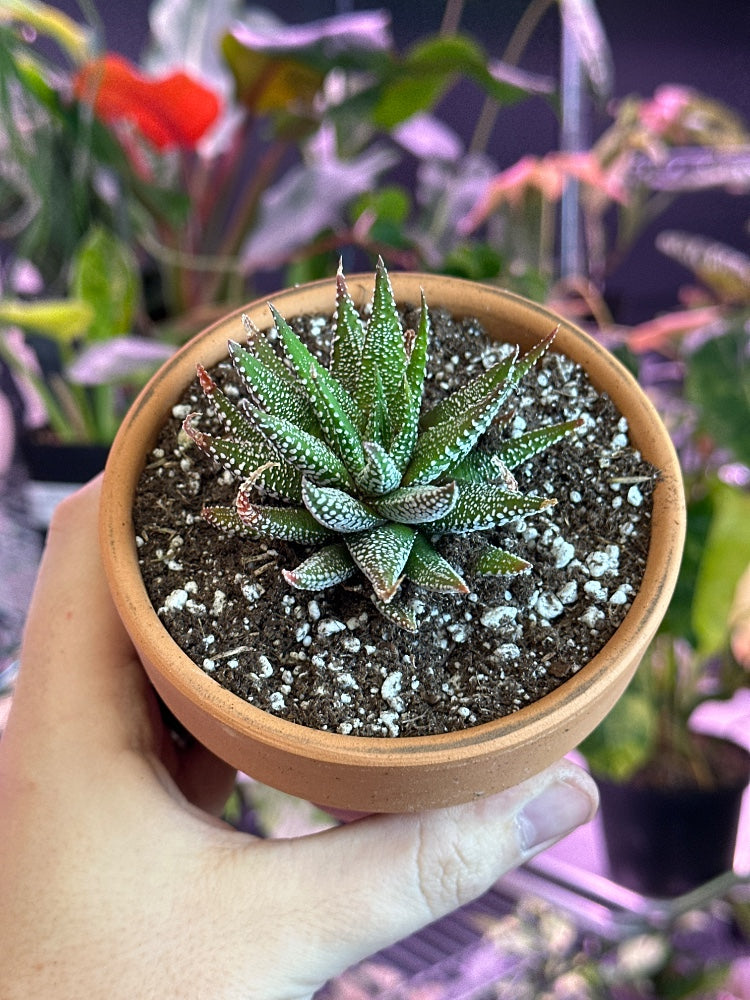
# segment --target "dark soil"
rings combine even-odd
[[[557,507],[484,534],[486,539],[530,559],[534,569],[520,576],[496,578],[473,575],[470,568],[477,541],[463,536],[447,536],[437,543],[443,555],[464,574],[473,590],[468,596],[436,595],[405,582],[406,595],[416,601],[422,626],[415,635],[386,622],[372,605],[367,587],[356,581],[319,593],[296,591],[281,578],[280,569],[294,567],[306,553],[292,546],[224,535],[201,518],[202,505],[232,503],[238,483],[201,453],[179,430],[187,412],[202,411],[201,429],[216,431],[197,384],[186,392],[163,431],[141,477],[134,516],[144,582],[162,623],[185,652],[217,682],[262,709],[301,724],[348,734],[373,736],[424,735],[470,727],[509,714],[557,688],[600,650],[622,621],[640,584],[648,550],[652,492],[656,473],[629,444],[626,423],[607,398],[598,395],[577,365],[551,351],[525,380],[513,402],[515,417],[502,431],[493,427],[487,435],[511,435],[545,423],[584,415],[585,427],[516,471],[521,491],[557,497]],[[433,400],[494,362],[505,348],[490,341],[474,321],[453,322],[447,314],[434,310],[431,372],[426,397]],[[325,343],[324,321],[307,319],[294,324],[314,345]],[[229,394],[235,378],[226,364],[213,373]]]

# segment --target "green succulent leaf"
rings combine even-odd
[[[487,452],[476,449],[466,456],[456,465],[445,472],[445,477],[454,479],[460,482],[497,483],[512,491],[518,491],[518,484],[510,469],[500,457],[497,452]]]
[[[376,608],[385,619],[398,627],[415,634],[418,630],[418,625],[415,611],[410,605],[396,597],[386,602],[379,599],[374,593],[371,600]]]
[[[357,484],[365,493],[377,496],[391,492],[398,486],[401,480],[401,471],[383,447],[375,442],[367,441],[363,445],[367,460],[365,465],[355,477]]]
[[[347,469],[335,453],[320,439],[296,426],[290,421],[282,417],[278,417],[253,407],[248,407],[249,412],[253,421],[279,455],[286,461],[302,473],[329,485],[347,486],[350,482]]]
[[[532,564],[513,553],[507,551],[495,546],[488,545],[478,553],[475,566],[477,572],[486,575],[511,575],[525,572],[531,569]]]
[[[237,511],[236,507],[218,506],[203,507],[201,513],[206,522],[226,533],[238,533],[256,538],[260,537],[257,533],[242,522]]]
[[[346,412],[348,419],[353,423],[357,418],[357,410],[354,402],[338,381],[332,377],[302,342],[289,325],[272,305],[271,308],[276,328],[286,353],[313,406],[316,407],[320,384],[324,385],[336,399],[340,409]],[[325,423],[321,420],[324,432],[328,430]],[[319,420],[322,414],[317,413]]]
[[[539,361],[551,346],[559,330],[559,324],[553,331],[521,356],[518,361],[512,374],[512,380],[514,385],[518,385],[535,364]]]
[[[250,497],[250,491],[242,487],[239,492],[236,501],[237,513],[241,522],[260,537],[272,540],[280,540],[311,545],[330,540],[332,533],[320,524],[307,510],[296,507],[275,507],[268,505],[253,503]]]
[[[511,470],[516,468],[531,458],[540,453],[572,432],[583,426],[584,422],[583,418],[579,418],[535,429],[503,443],[493,454],[492,458],[504,464]]]
[[[302,498],[302,477],[300,472],[281,460],[261,434],[252,429],[253,437],[236,440],[217,438],[200,431],[193,425],[194,413],[184,419],[183,429],[190,439],[206,454],[213,458],[225,469],[240,478],[246,479],[250,478],[259,489],[277,497],[300,503]]]
[[[468,593],[469,588],[463,579],[456,571],[434,548],[422,534],[418,532],[416,536],[404,570],[405,576],[415,583],[419,585],[438,592],[445,592]]]
[[[372,501],[372,508],[385,519],[408,524],[418,524],[431,522],[448,514],[454,508],[458,495],[458,488],[455,482],[439,486],[424,486],[402,487]]]
[[[314,411],[309,399],[275,369],[267,365],[250,351],[234,341],[228,341],[228,351],[234,366],[244,383],[250,396],[258,406],[294,424],[303,430],[314,433],[317,428],[317,423]]]
[[[493,388],[488,395],[454,420],[447,420],[433,426],[421,434],[417,441],[411,461],[403,477],[404,485],[429,483],[435,481],[447,470],[462,460],[475,446],[494,418],[505,397],[505,385],[501,383]]]
[[[378,598],[386,603],[391,600],[401,584],[403,571],[410,553],[416,534],[416,530],[404,524],[388,523],[346,539],[346,543],[353,560],[372,584]]]
[[[322,590],[343,582],[355,574],[356,566],[343,542],[336,542],[317,550],[293,570],[282,570],[282,576],[293,587],[304,590]]]
[[[431,528],[436,532],[445,532],[461,534],[487,530],[505,523],[515,518],[530,515],[555,505],[557,500],[515,493],[495,484],[466,483],[461,485],[456,503],[450,513],[432,523]]]
[[[246,337],[248,349],[261,361],[264,366],[274,372],[279,379],[296,388],[294,375],[279,356],[270,343],[266,335],[259,330],[246,314],[242,314],[241,320]]]
[[[336,488],[317,485],[305,477],[302,486],[302,497],[306,508],[318,522],[333,531],[344,533],[360,532],[384,523],[385,518],[345,491]]]
[[[368,420],[368,430],[380,431],[383,436],[373,438],[389,446],[397,429],[401,426],[404,402],[402,387],[406,373],[408,360],[406,354],[403,331],[390,281],[383,262],[379,260],[377,264],[372,309],[368,323],[363,347],[361,369],[358,383],[356,401],[362,412],[375,415],[378,419],[373,423]]]
[[[355,395],[360,373],[361,361],[365,338],[365,327],[350,295],[342,269],[340,264],[337,276],[336,309],[334,324],[334,332],[331,345],[331,357],[329,367],[330,372],[350,395]]]
[[[200,386],[206,398],[210,400],[217,413],[221,418],[227,431],[242,441],[263,439],[235,404],[231,402],[214,381],[203,366],[199,364],[196,368]]]
[[[467,411],[479,405],[500,386],[504,386],[504,391],[501,395],[500,402],[504,401],[515,383],[514,376],[518,353],[518,347],[510,356],[499,361],[489,369],[477,376],[465,386],[438,403],[420,417],[420,426],[423,430],[433,428],[439,425],[453,423]]]

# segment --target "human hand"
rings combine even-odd
[[[298,840],[259,840],[237,832],[217,819],[232,786],[233,772],[199,745],[180,749],[165,730],[154,695],[110,599],[99,558],[96,527],[100,487],[95,481],[58,507],[51,526],[25,633],[21,670],[8,725],[0,743],[0,934],[4,948],[1,1000],[121,1000],[236,1000],[296,1000],[307,997],[346,967],[478,896],[503,874],[592,817],[597,802],[595,786],[584,772],[565,761],[501,794],[463,806],[410,815],[374,816]]]

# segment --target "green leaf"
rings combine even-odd
[[[416,615],[412,607],[396,597],[386,602],[373,595],[372,600],[375,607],[384,618],[400,628],[412,632],[418,632]]]
[[[117,335],[130,332],[134,319],[140,285],[137,263],[129,246],[110,231],[101,226],[93,226],[80,245],[72,261],[72,290],[75,296],[90,305],[93,311],[93,320],[88,331],[88,340],[107,340]]]
[[[403,397],[403,405],[399,414],[394,417],[400,421],[392,440],[390,453],[395,463],[403,474],[413,454],[418,437],[421,405],[424,389],[428,356],[427,352],[431,330],[430,318],[425,299],[422,292],[420,315],[417,331],[406,331],[404,338],[407,361],[406,375],[402,389]]]
[[[229,400],[202,365],[198,364],[197,369],[198,380],[205,397],[209,399],[215,410],[222,420],[227,431],[237,439],[263,442],[266,450],[271,451],[263,437],[259,434],[237,406]],[[184,428],[192,436],[192,429]]]
[[[462,577],[455,570],[433,547],[422,534],[418,532],[416,536],[404,570],[405,575],[416,584],[438,592],[445,592],[468,593],[469,589]]]
[[[512,575],[528,571],[532,567],[531,563],[512,553],[495,546],[487,546],[478,553],[475,567],[477,572],[488,575]]]
[[[84,335],[95,317],[90,304],[81,299],[51,299],[40,301],[25,301],[13,299],[0,299],[0,325],[16,325],[33,332],[37,332],[53,338],[60,343],[65,344]]]
[[[227,33],[221,41],[222,52],[234,77],[237,100],[246,106],[251,113],[261,115],[286,112],[289,108],[297,106],[310,107],[324,80],[325,72],[306,63],[290,54],[276,56],[272,54],[254,50],[244,45],[232,33]]]
[[[496,452],[490,453],[476,448],[466,456],[455,466],[446,471],[445,476],[462,482],[489,483],[498,483],[509,490],[516,492],[518,488],[517,482],[511,471],[498,456]]]
[[[750,564],[750,493],[717,481],[712,488],[714,511],[696,581],[692,609],[693,628],[697,639],[699,657],[706,657],[719,653],[726,645],[729,633],[728,618],[738,581]]]
[[[552,344],[556,336],[559,329],[559,324],[553,331],[521,356],[513,370],[511,377],[513,384],[517,386],[531,369],[541,358],[545,354]]]
[[[331,532],[317,522],[307,510],[295,507],[278,507],[254,504],[250,498],[250,490],[243,484],[236,499],[237,513],[242,523],[259,536],[271,540],[282,540],[301,544],[312,545],[331,539]]]
[[[658,730],[658,710],[646,693],[640,691],[632,683],[607,716],[579,746],[594,773],[622,782],[626,781],[648,761],[655,749]]]
[[[418,112],[431,109],[457,77],[462,76],[473,80],[490,96],[504,106],[528,96],[525,90],[512,84],[497,79],[489,72],[487,55],[477,44],[465,36],[453,35],[429,38],[415,46],[381,89],[379,100],[373,114],[374,123],[385,129],[390,129]]]
[[[227,533],[239,533],[255,538],[261,537],[243,523],[235,507],[220,506],[202,507],[201,516],[211,525]]]
[[[420,417],[420,425],[421,429],[430,429],[444,423],[450,423],[466,413],[468,409],[480,404],[499,386],[504,387],[504,392],[500,399],[501,404],[515,383],[515,368],[518,355],[518,347],[515,351],[443,399]]]
[[[254,355],[281,380],[294,386],[295,380],[294,375],[274,349],[265,334],[259,330],[246,314],[242,314],[241,321],[246,337],[248,350]]]
[[[321,590],[338,584],[350,578],[356,571],[356,567],[344,543],[334,543],[318,550],[291,571],[283,570],[282,575],[289,584],[298,589],[309,590]]]
[[[686,395],[696,408],[700,428],[711,436],[718,447],[729,449],[735,460],[750,466],[750,360],[747,354],[747,334],[745,325],[749,314],[745,312],[736,317],[730,329],[722,336],[709,340],[687,358]]]
[[[506,384],[502,382],[492,389],[487,396],[454,419],[446,419],[423,432],[417,441],[411,461],[403,477],[403,485],[413,485],[433,482],[450,468],[457,464],[473,449],[496,415],[507,393]]]
[[[512,492],[499,485],[466,483],[460,485],[458,498],[451,512],[443,518],[437,520],[430,525],[435,532],[462,533],[486,530],[504,523],[516,517],[521,517],[541,511],[555,505],[557,501],[553,499],[536,497]]]
[[[56,42],[70,57],[74,63],[80,63],[93,55],[94,34],[89,27],[80,24],[65,13],[51,5],[33,0],[4,0],[0,14],[0,23],[10,19],[22,21],[37,33],[47,36]]]
[[[303,430],[313,433],[317,430],[318,424],[310,401],[300,390],[298,386],[281,375],[274,364],[269,365],[251,352],[231,339],[228,343],[228,352],[236,371],[242,379],[252,399],[260,406],[272,413],[289,421]]]
[[[239,477],[252,480],[254,486],[277,497],[296,502],[302,501],[302,477],[300,472],[284,461],[261,434],[253,428],[250,436],[240,440],[230,440],[214,437],[198,430],[191,421],[197,414],[189,414],[183,423],[183,430],[203,452],[213,458],[224,468]]]
[[[535,429],[511,439],[503,444],[493,453],[493,457],[505,465],[511,470],[515,469],[523,463],[546,449],[583,425],[583,419],[578,418],[571,420]]]
[[[350,395],[354,396],[359,377],[365,336],[365,327],[349,293],[340,263],[337,275],[336,310],[329,368],[330,372]]]
[[[380,444],[366,441],[363,445],[367,460],[365,465],[356,477],[357,484],[364,492],[376,496],[388,493],[395,489],[401,481],[401,471],[390,456]]]
[[[499,276],[504,264],[503,259],[496,249],[484,243],[467,243],[456,247],[449,253],[443,262],[442,267],[443,273],[453,275],[475,281],[486,282]]]
[[[254,407],[247,408],[253,422],[283,459],[303,474],[328,485],[348,486],[350,482],[346,468],[340,460],[322,440],[296,426],[286,419],[274,416]]]
[[[347,537],[346,543],[350,553],[356,564],[372,584],[378,598],[386,603],[391,600],[400,585],[404,568],[412,547],[416,533],[414,529],[402,524],[389,523],[351,537]]]
[[[685,638],[693,647],[697,642],[693,629],[693,602],[695,595],[695,582],[698,575],[713,515],[714,505],[711,495],[707,494],[697,499],[690,499],[687,506],[687,528],[682,560],[675,589],[665,616],[658,631],[673,637]]]
[[[454,508],[458,495],[458,487],[454,482],[438,486],[424,486],[402,487],[372,501],[373,510],[384,517],[395,522],[411,524],[428,523],[448,514]]]
[[[317,416],[326,435],[337,436],[335,426],[338,422],[338,414],[342,413],[348,424],[347,434],[354,434],[358,437],[354,424],[359,416],[355,403],[349,394],[343,387],[314,356],[272,304],[270,308],[274,319],[275,325],[285,351],[315,410]],[[335,401],[335,414],[331,414],[329,396]],[[333,443],[329,438],[329,445]]]
[[[407,359],[404,341],[404,335],[389,277],[382,260],[377,263],[371,314],[367,326],[362,355],[361,369],[356,394],[356,404],[362,412],[370,414],[381,408],[379,382],[382,387],[382,406],[385,440],[380,442],[390,447],[393,437],[402,424],[405,404],[403,386],[407,368]],[[379,439],[368,433],[368,438]]]
[[[318,486],[305,477],[303,481],[303,501],[306,507],[319,523],[334,531],[342,533],[360,532],[383,523],[384,519],[360,501],[344,491],[337,488]]]

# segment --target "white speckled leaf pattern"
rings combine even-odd
[[[226,428],[226,439],[202,433],[190,415],[183,426],[193,442],[243,480],[234,509],[221,507],[205,510],[204,517],[220,529],[293,542],[314,549],[294,568],[283,571],[290,586],[313,590],[333,586],[360,572],[372,584],[374,605],[391,621],[411,631],[416,628],[416,614],[409,595],[397,596],[405,577],[414,585],[441,591],[468,592],[466,581],[432,544],[442,534],[482,532],[553,506],[554,499],[521,495],[510,469],[555,443],[583,422],[573,420],[528,431],[492,452],[482,449],[483,436],[520,379],[551,345],[555,331],[519,358],[518,348],[421,415],[431,328],[429,312],[423,295],[416,329],[403,329],[385,265],[377,263],[371,312],[366,322],[357,310],[340,269],[336,284],[336,309],[329,364],[326,369],[272,305],[275,335],[262,334],[247,321],[248,349],[230,341],[229,353],[250,397],[235,405],[201,367],[198,372],[203,392]],[[483,573],[518,573],[529,566],[524,559],[487,544],[473,568]],[[266,503],[267,497],[278,499],[279,506]]]

